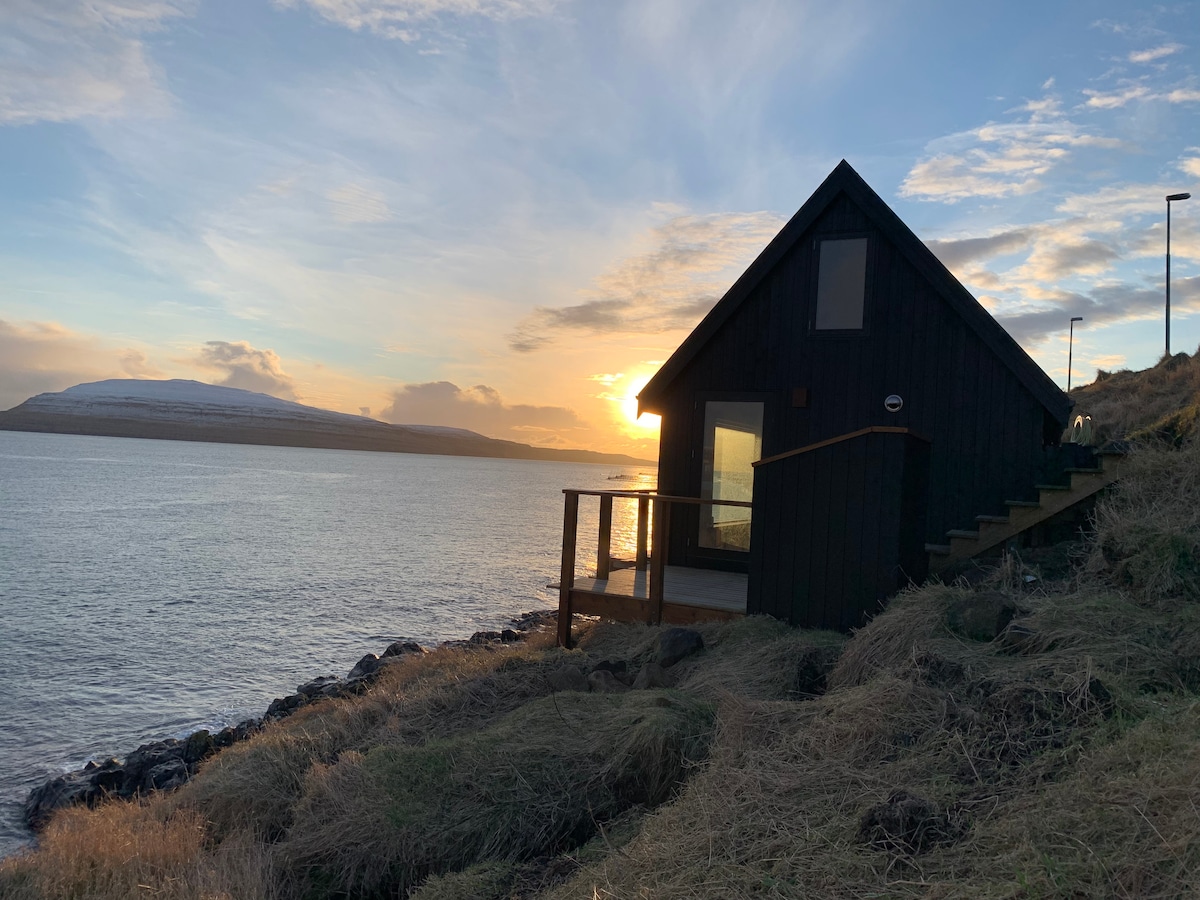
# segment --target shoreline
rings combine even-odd
[[[99,763],[93,759],[80,768],[50,778],[30,791],[22,805],[22,820],[35,848],[37,835],[58,810],[83,804],[90,808],[110,796],[127,800],[177,789],[195,775],[201,763],[222,750],[259,732],[264,726],[283,719],[302,708],[322,700],[354,696],[367,690],[388,667],[408,656],[433,652],[439,649],[473,647],[486,651],[496,646],[525,640],[528,636],[551,626],[558,616],[555,609],[532,610],[514,617],[502,631],[479,630],[467,638],[442,641],[430,649],[411,641],[395,641],[379,654],[367,652],[345,676],[319,675],[297,686],[295,692],[273,700],[261,716],[246,719],[215,732],[202,728],[182,738],[167,738],[142,744],[122,758],[112,757]],[[19,847],[0,859],[18,855],[29,847]]]

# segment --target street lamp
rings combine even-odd
[[[1067,393],[1069,394],[1071,384],[1072,366],[1073,340],[1073,327],[1075,322],[1084,320],[1082,316],[1070,317],[1069,357],[1068,355],[1068,372]]]
[[[1165,196],[1167,211],[1166,238],[1166,279],[1165,292],[1166,296],[1165,311],[1166,315],[1165,352],[1166,357],[1170,357],[1171,353],[1170,348],[1170,224],[1171,202],[1176,201],[1182,201],[1191,198],[1191,193],[1183,192]]]

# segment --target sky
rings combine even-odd
[[[1172,204],[1172,351],[1195,353],[1200,342],[1200,2],[838,0],[3,0],[0,4],[0,410],[41,392],[106,378],[194,378],[393,422],[455,426],[530,444],[656,455],[657,421],[636,415],[632,397],[841,159],[845,158],[1061,386],[1067,379],[1068,320],[1075,315],[1073,383],[1092,381],[1098,369],[1150,367],[1164,354],[1165,194],[1191,191],[1197,198]]]

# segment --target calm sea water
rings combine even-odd
[[[431,644],[502,626],[516,614],[557,603],[546,585],[558,577],[563,487],[619,488],[652,485],[653,470],[592,465],[0,432],[0,857],[30,839],[20,822],[20,805],[29,789],[47,777],[97,758],[123,754],[147,741],[229,724],[263,711],[269,702],[316,674],[345,674],[361,656],[401,638]],[[632,552],[633,504],[618,504],[614,514],[615,549]],[[595,510],[585,502],[581,512],[581,549],[594,546]]]

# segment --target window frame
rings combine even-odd
[[[871,231],[849,231],[814,235],[811,254],[811,301],[808,318],[808,331],[810,336],[839,339],[869,336],[871,328],[871,305],[870,300],[873,295],[875,260],[875,234]],[[834,329],[817,327],[822,244],[827,241],[859,240],[866,239],[862,312],[862,325],[858,328],[846,328]]]

